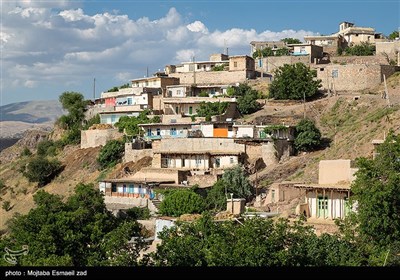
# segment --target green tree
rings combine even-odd
[[[232,87],[228,89],[228,95],[232,97],[236,97],[237,99],[237,105],[238,109],[241,114],[249,114],[253,113],[257,111],[261,108],[261,106],[257,101],[257,100],[259,96],[259,92],[251,88],[248,84],[242,83],[236,87]],[[235,89],[233,93],[233,90],[230,89]]]
[[[91,118],[90,119],[86,121],[85,119],[84,123],[85,123],[83,127],[83,130],[85,130],[89,129],[92,125],[96,124],[100,124],[101,120],[100,121],[100,116],[101,115],[97,114]]]
[[[25,156],[27,157],[32,155],[32,153],[29,148],[25,146],[21,153],[21,156]]]
[[[275,75],[274,79],[270,85],[269,89],[269,93],[272,98],[279,99],[289,99],[300,100],[304,98],[308,98],[312,97],[318,93],[318,88],[321,87],[321,80],[315,80],[316,75],[316,71],[311,69],[302,63],[297,63],[292,65],[286,64],[282,66],[275,70]]]
[[[298,39],[294,38],[285,38],[280,40],[284,42],[287,44],[299,44],[303,43]]]
[[[275,55],[276,56],[286,56],[290,55],[290,52],[288,48],[280,48],[276,50]]]
[[[100,169],[111,167],[118,163],[122,158],[124,152],[125,146],[123,142],[119,140],[109,140],[104,147],[102,147],[97,158],[97,161],[99,165]]]
[[[9,236],[4,238],[0,242],[0,247],[19,248],[23,245],[29,246],[29,254],[19,257],[18,265],[54,265],[73,266],[126,265],[136,265],[136,259],[140,250],[144,246],[140,239],[140,226],[134,221],[119,220],[106,209],[102,194],[91,185],[77,184],[75,192],[65,203],[60,196],[50,194],[41,190],[34,195],[35,207],[30,210],[28,214],[14,217],[11,222]],[[134,236],[139,238],[138,242],[132,243],[127,242]]]
[[[139,127],[137,126],[140,124],[153,123],[157,123],[161,122],[161,120],[159,116],[154,116],[153,118],[149,118],[148,116],[150,112],[149,110],[145,110],[141,112],[140,112],[139,116],[136,117],[122,116],[115,125],[119,130],[121,132],[125,132],[127,135],[132,136],[140,135],[141,131]]]
[[[62,105],[63,109],[68,111],[68,115],[63,115],[60,119],[61,122],[66,125],[67,128],[70,129],[74,127],[80,127],[85,116],[84,114],[86,110],[87,103],[81,93],[73,92],[64,92],[59,96],[59,100]]]
[[[201,117],[205,117],[211,120],[211,116],[220,115],[224,113],[228,107],[228,102],[201,102],[199,107],[196,112],[197,116]]]
[[[399,31],[397,30],[393,31],[389,36],[388,35],[389,39],[394,40],[395,40],[395,39],[400,37],[399,35]]]
[[[42,156],[54,156],[56,153],[56,147],[54,141],[50,140],[42,140],[44,141],[40,141],[37,146],[37,155]]]
[[[358,158],[356,164],[359,169],[356,174],[356,178],[351,187],[353,195],[350,200],[357,203],[357,211],[356,215],[360,234],[369,242],[383,246],[388,246],[400,241],[400,136],[394,135],[392,131],[383,143],[377,149],[378,154],[375,159]]]
[[[176,190],[170,194],[166,196],[166,197],[162,202],[158,211],[163,215],[178,217],[183,214],[187,214],[200,213],[205,210],[205,203],[204,198],[194,192],[190,190]]]
[[[58,175],[63,168],[61,164],[58,160],[54,159],[53,160],[49,160],[41,156],[38,156],[31,159],[28,163],[24,172],[23,173],[26,178],[31,182],[37,182],[40,187],[45,185],[49,183],[54,177]]]
[[[255,59],[262,57],[269,57],[274,56],[274,52],[273,52],[272,48],[268,47],[266,47],[262,49],[259,49],[254,52],[253,53],[252,57]]]
[[[301,151],[311,151],[315,149],[320,146],[321,142],[321,134],[319,130],[315,125],[315,124],[312,120],[308,119],[303,119],[296,125],[294,147],[295,145],[296,150]]]

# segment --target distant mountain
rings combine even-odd
[[[56,100],[47,100],[45,101],[31,101],[8,104],[0,107],[0,138],[11,138],[20,137],[24,131],[31,129],[37,129],[50,130],[53,126],[56,119],[65,113],[62,108],[61,104]]]

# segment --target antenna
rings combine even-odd
[[[95,90],[96,78],[94,78],[93,81],[93,100],[95,100]]]

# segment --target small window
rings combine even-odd
[[[160,136],[161,134],[160,128],[157,128],[156,130],[157,136]]]
[[[320,71],[324,71],[324,68],[320,68]]]
[[[220,158],[215,158],[215,167],[218,168],[220,167]]]
[[[233,164],[234,162],[234,158],[232,157],[230,157],[230,163]]]
[[[271,202],[275,202],[275,190],[271,190]]]
[[[177,128],[171,128],[170,131],[170,135],[173,136],[177,134],[176,129]]]
[[[234,67],[237,67],[237,62],[234,62]]]

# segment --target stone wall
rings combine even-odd
[[[107,141],[120,138],[124,135],[122,133],[118,132],[118,129],[96,129],[94,130],[82,130],[81,133],[81,149],[89,148],[92,147],[103,146],[105,145]]]
[[[399,52],[400,50],[400,41],[393,41],[389,42],[376,42],[376,55],[386,57],[382,54],[386,53],[389,57],[389,58],[395,60],[397,63],[397,52]]]
[[[380,56],[332,56],[331,55],[330,60],[332,64],[379,64],[377,65],[384,64],[388,64],[386,59],[384,57]]]
[[[208,152],[212,151],[217,152],[245,152],[245,148],[244,145],[235,143],[234,139],[222,138],[183,138],[181,139],[161,139],[159,147],[153,145],[153,150],[156,154],[157,151],[162,151],[182,153],[186,153],[189,151],[204,152]]]
[[[131,161],[135,162],[145,157],[153,157],[153,154],[152,149],[132,149],[132,143],[125,143],[125,151],[124,155],[123,162],[131,162]]]
[[[317,70],[317,78],[322,80],[322,90],[327,90],[329,89],[339,91],[359,91],[368,89],[376,86],[383,82],[383,74],[385,74],[387,78],[396,71],[397,67],[395,66],[372,64],[353,64],[349,65],[332,64],[328,65],[321,65]],[[332,78],[334,72],[338,73],[336,78]]]
[[[300,62],[305,63],[303,64],[309,65],[310,63],[310,57],[308,56],[281,56],[277,57],[267,57],[263,58],[262,64],[264,72],[268,73],[272,73],[278,68],[284,65],[285,64],[294,64]],[[258,67],[258,63],[256,63],[256,70],[260,71],[261,69],[262,68]]]

